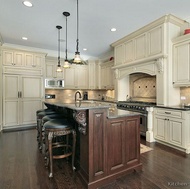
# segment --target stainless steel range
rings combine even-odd
[[[146,136],[147,126],[147,118],[148,112],[146,108],[149,107],[153,107],[157,104],[153,102],[131,101],[119,101],[117,104],[117,108],[120,109],[131,111],[133,111],[141,113],[140,120],[140,131],[141,135]]]

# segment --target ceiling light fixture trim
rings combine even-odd
[[[70,68],[70,64],[68,60],[67,55],[68,50],[67,49],[67,17],[71,15],[70,14],[69,12],[63,12],[63,14],[66,18],[66,46],[65,55],[65,59],[63,67],[66,68]]]
[[[59,72],[62,72],[60,61],[60,29],[62,29],[62,26],[57,25],[56,27],[58,30],[58,61],[57,70],[55,71]]]
[[[77,1],[77,37],[76,44],[77,42],[76,47],[75,57],[73,61],[75,63],[81,63],[81,61],[79,49],[79,9],[78,0]]]

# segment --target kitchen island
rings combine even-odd
[[[122,176],[135,170],[142,170],[142,165],[140,162],[140,131],[139,124],[140,118],[139,113],[130,111],[120,110],[115,107],[101,104],[93,102],[79,102],[68,104],[62,103],[45,103],[46,106],[50,106],[52,105],[61,108],[67,108],[73,115],[73,117],[77,124],[77,134],[81,136],[77,137],[77,148],[79,156],[76,161],[80,162],[79,163],[79,168],[77,172],[82,180],[87,189],[95,189],[99,187],[107,184]]]

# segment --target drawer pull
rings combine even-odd
[[[165,112],[165,114],[171,114],[171,112]]]

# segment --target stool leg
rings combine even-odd
[[[39,129],[40,119],[37,119],[37,140],[39,143],[39,137],[40,133],[39,135]]]
[[[74,129],[72,132],[73,136],[73,140],[72,151],[72,168],[74,172],[76,168],[75,169],[74,163],[75,157],[75,153],[76,139],[76,132]]]
[[[52,146],[53,132],[49,132],[48,136],[48,140],[49,152],[49,160],[50,170],[49,177],[53,177],[53,159]]]

